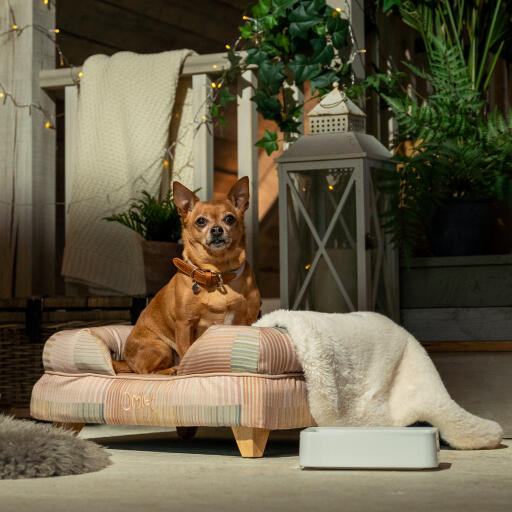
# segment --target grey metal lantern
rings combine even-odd
[[[398,277],[398,264],[396,255],[382,230],[379,215],[388,199],[376,187],[377,180],[396,169],[391,160],[391,153],[374,137],[364,133],[366,116],[336,85],[309,114],[310,135],[302,136],[277,159],[279,176],[280,266],[280,282],[281,306],[289,309],[305,309],[329,312],[344,312],[358,310],[378,310],[394,319],[399,320]]]

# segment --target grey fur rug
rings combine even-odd
[[[10,479],[35,478],[79,474],[97,471],[106,467],[111,464],[110,455],[104,448],[92,442],[78,438],[71,432],[45,424],[21,420],[16,420],[11,417],[0,415],[0,479]]]

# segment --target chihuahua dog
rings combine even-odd
[[[178,272],[156,295],[141,314],[126,342],[123,361],[113,361],[115,372],[153,373],[173,375],[178,368],[173,351],[177,353],[180,361],[193,342],[210,326],[216,324],[250,325],[256,321],[260,310],[261,300],[252,270],[246,259],[246,239],[244,223],[244,214],[249,204],[249,180],[246,176],[237,181],[223,200],[201,202],[194,193],[178,182],[173,182],[173,198],[182,219],[183,259],[174,259]]]

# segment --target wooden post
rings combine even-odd
[[[205,122],[209,119],[208,105],[207,101],[211,82],[207,74],[197,74],[192,77],[193,95],[194,121],[198,124],[198,128],[195,134],[194,143],[194,189],[201,189],[195,194],[203,201],[213,199],[214,191],[214,164],[213,141],[213,127]]]
[[[258,169],[258,154],[257,149],[254,145],[257,140],[258,132],[258,120],[255,103],[250,100],[254,93],[253,88],[257,87],[257,78],[253,71],[248,70],[243,73],[238,85],[237,109],[238,161],[238,178],[248,176],[250,184],[250,205],[248,210],[245,214],[245,221],[247,232],[247,247],[248,259],[256,272],[258,260],[257,254],[259,224],[258,207],[258,190],[259,186]]]
[[[364,15],[364,0],[331,0],[327,3],[333,7],[341,7],[341,17],[348,18],[351,24],[355,50],[361,50],[365,49],[365,37],[364,26],[365,22]],[[365,58],[363,53],[358,53],[355,58],[352,67],[356,78],[361,79],[365,78]]]
[[[54,293],[56,269],[55,262],[55,157],[56,142],[55,130],[44,128],[48,119],[39,111],[33,108],[16,108],[8,98],[4,96],[5,103],[0,104],[0,160],[3,164],[0,179],[0,241],[0,261],[1,265],[0,296],[26,296]],[[2,37],[2,50],[0,54],[0,79],[8,92],[12,94],[18,103],[41,105],[54,120],[55,108],[53,101],[39,86],[39,73],[41,69],[54,67],[55,47],[46,34],[28,25],[35,25],[50,30],[55,27],[55,8],[47,6],[40,0],[11,0],[10,5],[3,1],[0,10],[0,33],[16,25],[19,31],[14,31]]]

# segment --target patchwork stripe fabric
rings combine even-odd
[[[265,327],[260,328],[248,326],[219,326],[211,326],[189,349],[180,364],[178,375],[187,375],[222,372],[241,373],[267,374],[271,375],[302,372],[301,366],[297,358],[293,344],[289,335],[275,328]]]
[[[103,340],[91,332],[91,329],[86,328],[84,329],[75,329],[58,332],[50,337],[45,344],[43,351],[43,364],[46,371],[59,371],[71,373],[93,373],[111,375],[115,374],[112,364],[111,353],[108,347]]]
[[[270,376],[243,374],[206,375],[185,377],[172,377],[156,375],[129,375],[117,376],[84,374],[78,375],[51,372],[46,374],[34,385],[31,403],[31,414],[34,418],[49,421],[165,426],[242,426],[275,429],[298,428],[315,425],[307,403],[306,383],[301,375]]]

